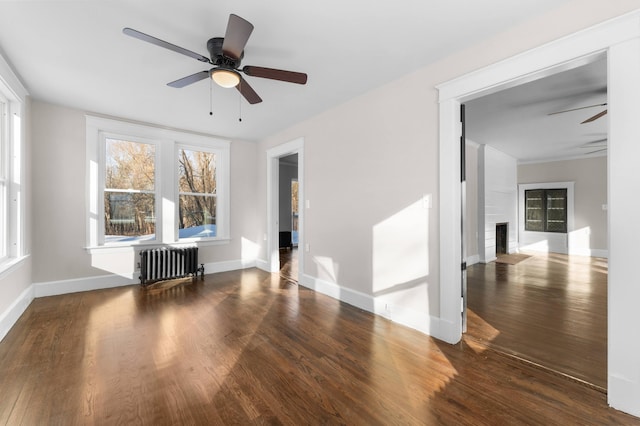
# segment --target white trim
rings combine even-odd
[[[180,243],[206,243],[229,240],[230,236],[230,141],[211,136],[143,124],[86,115],[86,244],[91,253],[95,247],[105,247],[161,245]],[[104,218],[103,196],[101,196],[104,186],[104,141],[106,137],[118,138],[143,143],[149,143],[155,146],[155,165],[156,231],[154,240],[146,241],[134,241],[126,244],[114,243],[105,244],[103,240]],[[177,152],[179,148],[212,152],[216,154],[217,202],[217,236],[213,238],[194,239],[193,238],[178,240],[177,202],[178,198],[177,179]]]
[[[408,327],[429,335],[438,334],[440,321],[438,318],[429,316],[422,312],[404,308],[394,305],[391,313],[387,309],[387,303],[383,300],[377,299],[372,296],[305,274],[301,274],[299,284],[312,290],[371,313],[377,315],[384,317],[394,322]]]
[[[2,92],[12,100],[23,104],[29,94],[17,76],[13,71],[2,55],[0,55],[0,92]]]
[[[267,165],[267,221],[266,262],[267,266],[266,271],[274,273],[279,271],[279,239],[278,235],[279,227],[279,158],[294,154],[298,154],[298,231],[299,240],[298,245],[301,249],[297,250],[298,258],[298,282],[304,268],[305,236],[304,227],[305,209],[304,211],[305,190],[304,167],[304,139],[302,137],[269,149],[266,153]],[[265,260],[261,260],[258,264],[262,270]]]
[[[468,256],[466,262],[467,262],[467,266],[471,266],[480,262],[480,258],[479,254],[475,254],[477,255]]]
[[[35,298],[34,291],[34,287],[31,285],[22,292],[14,301],[0,316],[0,342],[5,337],[34,299]]]
[[[271,272],[270,267],[270,263],[267,261],[263,259],[257,259],[256,262],[256,267],[266,272]]]
[[[134,278],[134,274],[127,276],[113,274],[107,275],[64,280],[34,283],[35,298],[52,296],[66,294],[105,289],[131,285],[139,283],[138,278]]]
[[[461,233],[458,228],[460,213],[459,191],[460,183],[455,179],[460,173],[458,145],[455,119],[460,102],[535,80],[584,63],[607,53],[608,71],[609,142],[608,193],[609,249],[613,259],[609,262],[608,315],[608,402],[613,407],[640,417],[640,379],[636,361],[640,348],[635,331],[630,337],[628,325],[634,322],[634,304],[640,294],[638,287],[633,285],[635,273],[629,241],[640,236],[639,224],[631,218],[637,211],[637,198],[627,196],[633,185],[629,180],[637,157],[638,145],[634,142],[638,140],[637,120],[640,110],[637,100],[640,96],[640,84],[637,77],[640,73],[640,11],[636,11],[584,30],[453,80],[439,85],[440,119],[439,167],[440,173],[440,330],[444,340],[458,342],[461,337],[461,316],[455,312],[459,310],[459,267]],[[615,158],[616,167],[610,167]],[[452,326],[445,331],[445,325]]]
[[[33,283],[35,298],[73,293],[113,288],[131,285],[139,285],[140,283],[138,276],[140,270],[136,270],[131,274],[125,274],[121,275],[113,274],[107,275],[55,281]],[[256,260],[233,260],[231,261],[204,263],[205,270],[205,274],[210,274],[256,267]]]

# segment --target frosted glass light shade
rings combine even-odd
[[[240,81],[240,77],[237,72],[232,70],[222,69],[216,69],[211,72],[211,78],[220,86],[226,88],[230,88],[234,87],[238,85]]]

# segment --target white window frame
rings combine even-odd
[[[211,245],[228,243],[230,236],[230,199],[229,195],[230,177],[230,142],[215,137],[111,119],[86,115],[87,164],[86,174],[87,190],[87,200],[86,249],[91,253],[102,250],[110,250],[129,249],[134,246],[197,245]],[[105,142],[107,137],[138,142],[155,144],[156,166],[155,188],[156,198],[156,240],[106,243],[104,236],[104,199],[106,148]],[[178,174],[177,159],[178,147],[216,153],[217,205],[217,237],[190,239],[179,239],[177,214],[178,192]]]
[[[161,203],[158,201],[161,199],[159,178],[161,177],[160,152],[160,146],[155,140],[128,136],[106,132],[100,132],[99,173],[99,190],[98,199],[99,207],[98,212],[103,212],[98,216],[99,226],[98,240],[100,246],[127,246],[141,244],[153,244],[162,241],[162,212],[160,209]],[[154,146],[154,192],[154,213],[156,218],[155,237],[153,240],[147,240],[133,241],[125,243],[119,242],[106,243],[104,209],[104,193],[106,190],[106,139],[122,140],[130,142],[148,144]],[[124,193],[132,193],[127,191]]]
[[[228,150],[226,153],[218,147],[210,146],[197,145],[186,143],[176,143],[174,153],[174,162],[175,171],[174,175],[175,201],[176,199],[174,212],[175,218],[175,240],[182,242],[186,242],[203,241],[221,239],[225,240],[229,238],[229,228],[228,224],[229,212],[229,207],[228,185],[221,185],[221,178],[228,183],[229,177],[229,171]],[[179,216],[178,218],[180,192],[179,187],[179,171],[178,156],[180,149],[195,151],[209,152],[215,154],[216,178],[216,237],[208,238],[179,238]],[[220,204],[224,201],[224,205]]]
[[[27,92],[1,55],[0,58],[0,97],[4,106],[0,116],[3,124],[0,128],[0,156],[3,184],[0,205],[0,225],[2,229],[0,237],[0,243],[3,247],[0,251],[0,274],[4,274],[28,255],[25,236],[26,213],[25,209],[24,164],[24,151],[25,147],[24,130],[25,124],[23,120]]]

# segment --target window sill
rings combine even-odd
[[[160,243],[156,242],[127,244],[113,244],[98,246],[89,246],[84,248],[90,255],[97,254],[122,253],[132,251],[137,249],[141,250],[146,249],[166,247],[202,247],[229,244],[231,240],[228,238],[221,239],[201,240],[182,240],[171,243]]]
[[[19,267],[21,263],[30,257],[30,255],[26,255],[18,257],[6,259],[0,263],[0,279],[2,279],[9,274]]]

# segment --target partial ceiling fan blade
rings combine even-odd
[[[262,100],[260,97],[248,83],[240,75],[240,83],[235,87],[250,104],[254,104],[262,102]]]
[[[245,66],[242,70],[245,74],[251,76],[276,80],[304,85],[307,81],[307,74],[303,73],[269,68],[254,66]]]
[[[604,149],[601,149],[589,152],[584,155],[587,155],[600,152],[607,151],[607,148],[602,148]]]
[[[222,47],[223,54],[228,57],[237,60],[241,58],[245,46],[253,30],[253,25],[244,19],[232,13],[229,17],[228,23]]]
[[[193,58],[198,60],[202,62],[211,63],[210,59],[202,55],[157,38],[138,31],[130,28],[124,28],[123,33],[130,36],[173,51]]]
[[[176,88],[181,88],[199,81],[205,79],[209,77],[209,71],[202,71],[182,78],[166,84],[169,86]]]
[[[580,124],[584,124],[592,122],[602,117],[608,113],[608,110],[605,109],[605,110],[591,117],[580,123]]]
[[[599,104],[596,104],[577,108],[559,111],[554,112],[547,114],[549,116],[563,113],[581,110],[596,107],[607,106],[607,103],[603,103]]]

